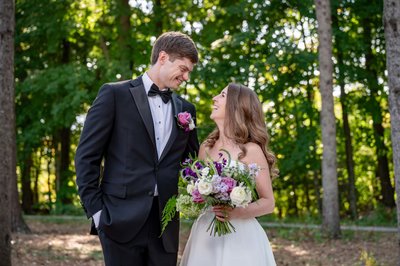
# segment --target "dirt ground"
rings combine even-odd
[[[304,229],[273,229],[266,230],[272,246],[277,265],[361,265],[370,266],[374,265],[391,266],[400,266],[400,250],[397,244],[396,235],[392,233],[348,232],[339,240],[325,240],[318,236],[317,232]],[[46,220],[29,218],[27,222],[33,234],[17,234],[13,236],[13,255],[12,260],[13,266],[44,265],[67,266],[80,265],[88,266],[93,265],[103,265],[101,248],[97,237],[88,234],[89,222],[80,219],[60,220]],[[184,247],[190,229],[188,225],[183,225],[181,230],[180,253]]]

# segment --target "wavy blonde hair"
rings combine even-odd
[[[242,152],[239,155],[239,160],[245,157],[247,153],[247,150],[244,144],[251,142],[260,146],[267,160],[269,166],[271,178],[273,178],[277,176],[279,172],[276,166],[276,156],[268,149],[269,137],[267,130],[261,103],[258,98],[257,94],[252,90],[245,86],[240,84],[230,83],[227,90],[226,108],[225,113],[224,130],[226,137],[238,145]],[[214,146],[220,135],[219,129],[217,128],[205,139],[205,146],[211,148]]]

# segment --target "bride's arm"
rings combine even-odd
[[[257,201],[250,203],[247,207],[243,208],[240,207],[232,209],[219,210],[214,208],[218,220],[224,221],[223,216],[228,215],[228,220],[235,218],[243,219],[257,217],[268,214],[273,212],[275,205],[275,201],[271,181],[268,164],[263,152],[257,144],[251,143],[246,144],[247,151],[246,156],[241,160],[247,164],[256,163],[261,169],[258,174],[256,178],[256,189],[260,198]]]
[[[200,160],[204,160],[206,157],[206,149],[204,143],[203,143],[200,145],[198,157]]]

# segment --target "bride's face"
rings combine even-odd
[[[221,91],[222,92],[214,97],[213,98],[213,102],[212,111],[210,117],[212,119],[215,121],[215,120],[222,119],[225,117],[225,110],[227,95],[228,91],[228,87],[226,87]]]

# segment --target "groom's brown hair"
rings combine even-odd
[[[156,64],[160,52],[163,51],[167,53],[170,57],[172,62],[173,61],[178,58],[188,58],[195,65],[198,61],[198,52],[196,48],[195,44],[191,38],[185,34],[178,32],[167,32],[159,36],[156,41],[153,47],[151,57],[151,63],[152,65]]]

